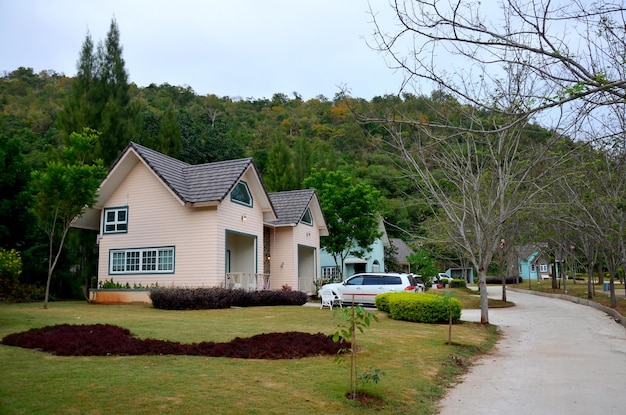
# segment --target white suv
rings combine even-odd
[[[344,304],[374,304],[376,295],[388,292],[424,292],[425,286],[419,276],[412,274],[390,273],[360,273],[352,276],[342,283],[325,284],[321,289],[330,289],[341,299]]]

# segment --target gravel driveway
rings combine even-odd
[[[584,415],[626,414],[626,329],[604,313],[593,308],[557,299],[508,290],[507,299],[516,303],[515,307],[489,310],[489,322],[498,326],[504,335],[495,352],[479,360],[462,381],[451,389],[440,403],[441,415],[481,415],[485,414],[510,415],[526,414],[539,415],[577,414]],[[462,314],[462,321],[480,321],[480,310],[465,310]],[[501,298],[501,287],[489,287],[489,296],[496,298]]]

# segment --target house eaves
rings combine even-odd
[[[268,221],[274,220],[276,216],[274,208],[256,166],[251,158],[232,160],[196,165],[191,165],[158,152],[131,141],[120,156],[113,164],[107,176],[100,185],[96,202],[92,208],[87,208],[83,215],[75,220],[75,227],[98,229],[99,214],[91,210],[101,210],[113,193],[132,170],[139,163],[143,163],[172,194],[181,204],[192,208],[218,206],[226,197],[243,176],[249,172],[254,178],[249,184],[257,196],[257,201]]]

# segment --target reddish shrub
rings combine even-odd
[[[148,355],[190,355],[220,357],[266,359],[291,359],[311,356],[336,354],[346,345],[332,341],[332,337],[320,333],[314,334],[298,332],[274,333],[259,334],[248,338],[236,338],[232,341],[223,343],[205,342],[188,344],[152,339],[140,339],[132,337],[128,329],[106,324],[84,325],[74,325],[64,324],[36,329],[8,335],[2,339],[2,344],[12,346],[36,349],[62,356]]]

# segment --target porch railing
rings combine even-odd
[[[239,272],[227,273],[225,279],[225,287],[232,289],[242,289],[246,291],[252,291],[267,290],[271,289],[270,280],[270,274]]]

